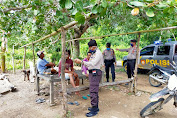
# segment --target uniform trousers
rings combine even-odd
[[[114,83],[115,77],[115,69],[114,62],[111,60],[105,60],[105,62],[104,60],[105,64],[106,78],[108,83],[109,81],[109,68],[111,67],[112,80]]]
[[[90,88],[89,87],[90,92],[91,106],[94,107],[98,107],[99,98],[98,94],[99,88],[99,84],[102,77],[102,71],[100,70],[95,70],[97,71],[96,74],[93,74],[91,70],[89,70],[89,74]]]
[[[136,59],[128,59],[127,62],[127,72],[128,78],[132,78],[130,77],[134,75],[134,71],[135,67]]]

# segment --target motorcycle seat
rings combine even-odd
[[[173,74],[175,73],[175,70],[163,67],[156,65],[155,67],[164,71],[172,75]]]

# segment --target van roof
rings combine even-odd
[[[177,41],[171,41],[169,42],[164,43],[166,44],[173,45],[173,44],[177,44]]]
[[[171,42],[166,42],[165,45],[170,45],[177,44],[177,41],[169,41]],[[163,46],[163,44],[157,44],[159,45],[154,44],[151,44],[147,46]],[[145,47],[147,47],[146,45]]]

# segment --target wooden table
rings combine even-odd
[[[36,88],[38,96],[40,93],[40,78],[41,78],[49,82],[50,84],[50,93],[49,91],[50,95],[50,105],[55,105],[54,100],[54,82],[60,82],[61,80],[58,76],[58,74],[54,75],[47,75],[37,74],[36,81]]]
[[[43,74],[37,74],[36,77],[36,88],[38,96],[40,93],[40,78],[41,78],[49,82],[50,84],[50,103],[51,107],[53,105],[55,105],[54,100],[54,82],[60,82],[61,80],[58,75],[58,74],[51,75]],[[75,71],[78,75],[80,80],[81,78],[82,80],[82,85],[83,83],[83,79],[84,79],[87,77],[83,75],[81,71],[82,70],[75,70]]]

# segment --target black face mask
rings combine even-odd
[[[96,51],[97,50],[90,50],[90,51],[93,55]]]

